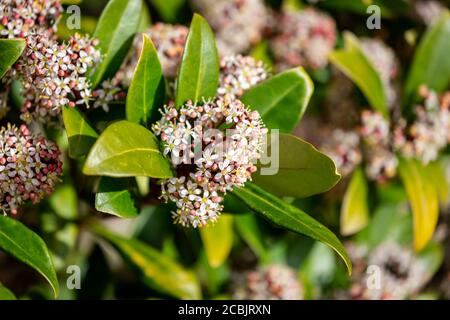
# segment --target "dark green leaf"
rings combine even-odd
[[[158,141],[150,131],[140,125],[126,121],[119,121],[109,126],[101,135],[90,151],[86,160],[83,170],[84,174],[115,177],[145,176],[157,178],[167,178],[172,177],[171,167],[168,160],[163,156],[159,149]]]
[[[177,18],[177,16],[180,10],[184,5],[186,2],[186,0],[150,0],[150,3],[154,6],[158,13],[161,18],[166,22],[176,22]]]
[[[318,151],[315,147],[301,139],[289,134],[280,134],[278,140],[276,135],[269,135],[267,139],[268,148],[263,150],[268,150],[267,154],[275,159],[275,155],[279,155],[278,164],[273,159],[270,165],[264,165],[254,176],[255,183],[268,191],[280,196],[305,197],[325,192],[332,188],[339,181],[340,176],[337,172],[335,164],[329,157]],[[266,170],[271,166],[278,168],[278,172],[274,175],[267,175],[261,170]],[[276,149],[278,145],[279,150]]]
[[[0,80],[10,68],[17,60],[21,55],[24,49],[26,44],[24,39],[0,39]]]
[[[387,96],[380,76],[372,64],[364,53],[356,36],[349,32],[344,32],[345,48],[332,52],[329,57],[331,62],[352,80],[364,94],[370,104],[373,108],[381,113],[386,117],[388,116]]]
[[[430,88],[439,92],[445,90],[449,84],[450,80],[450,61],[449,57],[450,47],[450,14],[446,11],[439,20],[429,28],[421,40],[414,57],[407,79],[405,89],[405,98],[404,103],[409,107],[411,100],[415,95],[420,85],[426,85]]]
[[[156,50],[151,40],[147,35],[143,34],[143,46],[138,63],[133,76],[127,96],[126,105],[126,115],[128,120],[134,122],[148,125],[152,116],[163,105],[165,96],[165,81],[163,76],[161,67]]]
[[[212,225],[200,228],[200,233],[205,249],[208,261],[211,267],[216,268],[223,264],[228,257],[232,247],[233,243],[233,216],[231,215],[222,214],[216,223]]]
[[[99,40],[99,47],[103,55],[103,60],[96,68],[93,74],[90,78],[94,88],[104,79],[113,77],[120,66],[127,53],[135,34],[140,26],[140,20],[136,17],[140,17],[143,5],[142,0],[110,0],[101,15],[99,20],[93,37]]]
[[[87,154],[92,146],[98,138],[98,134],[89,124],[87,120],[81,112],[75,108],[65,107],[63,109],[63,119],[67,134],[69,143],[69,157],[75,158],[83,156]]]
[[[124,218],[132,218],[137,216],[138,212],[135,206],[131,191],[130,190],[132,186],[132,179],[121,179],[105,177],[102,177],[99,184],[98,191],[95,198],[95,207],[98,211],[118,216]]]
[[[201,293],[199,284],[194,274],[172,260],[146,244],[135,239],[127,239],[114,234],[98,226],[92,226],[93,231],[107,240],[117,249],[126,261],[136,268],[142,277],[144,283],[154,289],[180,299],[201,299]]]
[[[297,233],[303,234],[321,242],[329,246],[338,253],[345,263],[351,275],[352,265],[343,245],[333,233],[328,229],[310,216],[299,209],[293,206],[260,188],[248,182],[245,187],[234,190],[233,193],[242,200],[257,213],[268,220],[277,225]]]
[[[292,131],[300,120],[306,109],[314,89],[312,81],[303,69],[303,68],[290,69],[272,77],[247,91],[241,99],[243,103],[252,109],[258,111],[267,127],[273,129],[280,129],[281,132],[288,132]]]
[[[368,193],[368,188],[364,173],[362,169],[358,168],[353,174],[344,196],[343,203],[341,207],[341,211],[340,224],[341,234],[346,236],[351,235],[363,229],[369,222]]]
[[[58,294],[59,287],[53,263],[45,243],[38,235],[16,220],[0,214],[0,248],[37,271],[48,281],[52,288],[56,297]]]
[[[176,105],[180,106],[187,101],[191,100],[195,102],[210,98],[215,96],[219,81],[219,58],[213,33],[210,27],[203,17],[195,13],[194,15],[186,42],[177,82]]]

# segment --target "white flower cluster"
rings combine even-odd
[[[93,105],[92,103],[93,108],[97,108],[101,107],[105,112],[109,112],[109,105],[115,102],[124,101],[126,98],[126,93],[119,82],[115,78],[111,80],[104,80],[95,91],[92,92],[92,97],[94,100]]]
[[[360,130],[361,137],[363,142],[363,151],[365,158],[365,168],[367,176],[371,179],[380,182],[384,182],[397,174],[398,160],[392,149],[391,140],[391,132],[389,122],[385,119],[381,113],[366,110],[362,112],[361,119],[362,124]]]
[[[328,55],[334,47],[337,33],[335,22],[331,17],[326,14],[312,8],[308,8],[299,12],[285,12],[279,17],[275,28],[276,36],[269,42],[276,61],[277,70],[283,70],[301,65],[309,68],[316,69],[321,68],[326,66],[328,62]]]
[[[257,170],[254,164],[260,156],[263,137],[268,131],[264,127],[258,112],[249,110],[240,101],[227,96],[220,96],[210,101],[205,101],[201,106],[188,102],[178,110],[173,106],[169,106],[162,112],[163,118],[151,127],[156,135],[160,136],[164,146],[164,154],[171,158],[173,165],[176,169],[178,177],[162,181],[162,196],[166,201],[170,200],[176,203],[178,210],[173,213],[176,222],[186,226],[204,226],[210,221],[215,222],[223,208],[221,204],[224,194],[236,187],[243,186],[247,180],[251,180],[251,174]]]
[[[154,44],[162,67],[163,73],[167,78],[174,79],[177,75],[178,70],[180,65],[189,28],[182,25],[175,25],[160,23],[156,23],[147,30],[144,34],[148,35]],[[116,76],[121,85],[125,87],[129,87],[143,47],[143,43],[142,34],[139,33],[134,39],[133,48]]]
[[[22,112],[24,121],[37,120],[46,120],[49,115],[55,115],[62,106],[74,107],[79,104],[88,106],[91,93],[90,83],[87,77],[88,70],[96,65],[101,59],[100,51],[95,48],[97,41],[85,36],[74,34],[67,43],[59,43],[45,36],[31,36],[27,38],[27,47],[23,58],[18,62],[17,67],[18,72],[21,76],[26,99]]]
[[[33,203],[37,203],[44,197],[52,193],[54,189],[55,184],[59,181],[59,177],[62,173],[62,163],[60,160],[60,152],[56,144],[45,139],[44,137],[31,134],[25,125],[21,125],[19,128],[9,125],[0,129],[0,199],[1,209],[4,214],[9,213],[16,214],[18,207],[28,200]]]
[[[360,147],[360,137],[355,131],[345,131],[341,129],[334,129],[321,147],[322,151],[332,158],[341,174],[345,176],[349,175],[361,162],[362,158]]]
[[[434,92],[422,86],[419,93],[424,100],[422,104],[417,106],[415,110],[416,119],[410,126],[406,125],[406,121],[402,120],[396,131],[394,143],[396,148],[404,157],[420,159],[423,164],[427,164],[437,158],[441,150],[445,148],[450,141],[450,92],[446,92],[440,97]]]
[[[397,99],[397,94],[394,82],[398,74],[399,63],[393,50],[382,41],[377,39],[363,38],[361,41],[361,46],[364,52],[380,76],[387,96],[388,105],[393,106]]]
[[[370,274],[363,273],[356,275],[355,283],[353,284],[350,292],[353,299],[385,300],[400,300],[405,299],[414,295],[426,284],[429,279],[429,275],[423,263],[416,258],[411,250],[405,248],[391,242],[387,242],[379,245],[365,258],[366,267],[372,265],[379,267],[381,272],[380,279],[380,288],[367,288],[367,281]]]
[[[57,23],[62,13],[62,7],[59,0],[0,0],[0,38],[25,38],[31,35],[38,34],[42,35],[46,34],[51,36],[56,30]]]
[[[249,272],[243,275],[236,275],[234,281],[233,299],[242,300],[302,300],[304,296],[304,290],[295,271],[289,267],[283,265],[275,264],[263,269]]]
[[[241,97],[244,93],[247,90],[268,78],[268,73],[262,61],[256,60],[250,56],[234,55],[222,57],[220,64],[220,82],[218,90],[218,95],[230,95],[237,98]]]
[[[261,39],[267,23],[268,13],[263,0],[192,0],[193,7],[202,14],[214,29],[217,43],[220,54],[224,55],[228,55],[245,53],[250,49],[251,45],[258,43]]]
[[[446,11],[446,7],[438,1],[434,0],[416,0],[414,4],[414,9],[415,13],[422,22],[427,25],[431,25],[438,20],[441,15]]]

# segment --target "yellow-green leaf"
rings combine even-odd
[[[208,261],[211,267],[216,268],[223,264],[223,262],[227,259],[232,247],[233,241],[233,215],[222,214],[214,225],[212,225],[200,228],[200,233],[205,249]]]
[[[353,174],[349,185],[344,196],[343,203],[341,209],[340,224],[341,234],[347,236],[356,233],[364,228],[369,223],[369,212],[367,195],[368,189],[366,180],[362,169],[358,168]]]
[[[127,177],[144,176],[158,178],[169,178],[173,176],[169,161],[162,154],[159,149],[158,141],[152,133],[141,125],[127,121],[119,121],[111,125],[103,132],[89,152],[82,172],[87,175],[92,175],[116,177]]]
[[[420,251],[428,244],[431,239],[436,227],[439,213],[438,196],[436,189],[431,178],[427,173],[426,169],[422,164],[415,160],[411,160],[401,159],[399,169],[400,176],[405,186],[411,206],[413,215],[414,247],[416,251]]]

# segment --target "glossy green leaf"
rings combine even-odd
[[[18,59],[21,55],[24,49],[26,44],[24,39],[0,39],[0,80],[5,74]]]
[[[209,263],[211,267],[216,268],[223,264],[226,259],[227,259],[232,247],[233,243],[233,215],[222,214],[216,223],[212,225],[200,228],[200,234],[204,245],[207,258]]]
[[[404,103],[409,107],[411,100],[415,95],[420,85],[426,85],[430,88],[439,92],[446,89],[450,82],[450,61],[449,57],[450,47],[450,14],[446,11],[439,20],[435,24],[431,25],[421,40],[414,57],[407,79],[405,87],[405,98]]]
[[[210,98],[215,96],[219,81],[219,58],[213,33],[210,27],[204,18],[197,14],[194,14],[187,39],[180,68],[177,82],[176,105],[180,106],[187,101],[191,100],[195,102]]]
[[[201,294],[200,287],[197,279],[194,274],[168,257],[142,242],[135,239],[127,239],[114,234],[98,226],[92,226],[93,231],[107,240],[115,247],[126,261],[137,269],[145,285],[180,299],[201,299]]]
[[[372,107],[381,113],[386,117],[388,116],[387,96],[380,76],[372,64],[364,53],[356,36],[349,32],[345,32],[344,35],[345,45],[344,49],[340,49],[330,53],[329,58],[331,62],[354,82],[363,93]]]
[[[149,125],[152,117],[164,103],[165,95],[165,82],[156,50],[150,38],[145,34],[143,34],[143,46],[138,63],[135,70],[126,99],[126,116],[129,121]]]
[[[95,206],[96,210],[123,218],[132,218],[137,216],[138,214],[131,191],[130,190],[133,186],[133,179],[121,179],[105,177],[101,177],[99,185],[95,198]]]
[[[154,6],[158,13],[161,18],[166,22],[176,22],[179,13],[181,8],[185,5],[186,1],[187,0],[150,0],[150,3]]]
[[[280,129],[281,132],[291,132],[300,120],[306,109],[314,89],[312,81],[302,67],[288,70],[272,77],[247,91],[241,99],[244,104],[259,112],[266,126],[271,129]]]
[[[61,217],[68,220],[75,220],[78,216],[78,196],[76,191],[73,185],[67,184],[62,185],[58,185],[56,189],[48,200],[52,209]]]
[[[140,125],[127,121],[119,121],[111,125],[103,132],[94,145],[88,155],[83,170],[84,174],[115,177],[122,177],[145,176],[157,178],[167,178],[172,177],[172,173],[170,163],[162,154],[159,149],[158,141],[150,131]]]
[[[90,125],[88,121],[80,111],[75,108],[63,107],[63,119],[67,134],[69,143],[69,156],[73,158],[77,158],[86,155],[89,151],[92,146],[98,138],[98,134]]]
[[[93,37],[99,40],[99,48],[103,56],[103,60],[96,68],[90,79],[94,88],[104,79],[113,77],[120,66],[127,53],[135,34],[140,26],[140,20],[135,17],[140,17],[143,6],[142,0],[110,0],[101,15],[94,33]]]
[[[248,182],[245,187],[233,190],[233,193],[248,205],[252,209],[257,213],[266,219],[277,225],[294,232],[306,235],[329,246],[338,253],[345,263],[351,275],[352,265],[343,245],[331,231],[320,223],[304,212],[277,197]]]
[[[259,259],[264,262],[268,256],[267,251],[264,244],[264,240],[255,218],[254,214],[250,213],[251,214],[239,214],[235,215],[235,224],[240,235],[245,241]]]
[[[344,196],[343,203],[341,207],[340,224],[341,234],[345,236],[351,235],[363,229],[368,224],[369,220],[368,195],[368,188],[364,173],[362,169],[358,168],[353,174]]]
[[[59,289],[58,282],[56,275],[55,269],[46,245],[40,237],[21,223],[11,218],[0,214],[0,249],[10,254],[19,260],[33,268],[38,272],[48,281],[52,288],[56,298]]]
[[[17,299],[13,293],[7,288],[0,283],[0,301],[13,300],[17,300]]]
[[[415,160],[410,160],[402,159],[400,163],[399,170],[400,176],[405,186],[411,206],[413,215],[414,245],[416,251],[420,251],[428,244],[432,237],[436,227],[439,213],[438,196],[436,189],[431,178],[422,164]]]
[[[427,271],[430,278],[436,273],[441,266],[444,259],[444,249],[440,243],[430,242],[425,249],[420,252],[417,256],[418,260],[424,265]]]
[[[280,134],[278,140],[276,135],[269,135],[267,138],[267,147],[262,150],[269,150],[264,153],[268,155],[272,163],[262,165],[260,169],[253,177],[255,183],[270,192],[280,196],[305,197],[325,192],[334,187],[340,179],[340,176],[333,161],[327,156],[320,152],[312,145],[299,138],[289,134]],[[278,170],[276,174],[271,174],[270,166]],[[277,155],[279,157],[277,166],[276,159]]]

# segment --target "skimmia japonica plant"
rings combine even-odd
[[[335,0],[316,6],[305,6],[298,1],[228,0],[197,0],[168,2],[135,0],[108,0],[99,14],[84,17],[76,31],[69,28],[68,0],[0,0],[0,299],[15,297],[6,287],[19,282],[12,291],[24,297],[65,298],[129,298],[130,280],[121,269],[128,264],[135,276],[131,282],[148,297],[190,299],[225,297],[237,299],[308,299],[322,297],[357,299],[404,299],[417,296],[441,266],[445,231],[437,230],[440,207],[442,214],[448,201],[448,184],[444,176],[445,155],[450,138],[450,70],[447,55],[450,18],[444,7],[415,1],[408,18],[427,28],[417,44],[409,70],[402,70],[400,56],[379,38],[340,30],[341,22],[334,19]],[[82,268],[82,289],[72,293],[66,273]],[[53,294],[40,281],[21,276],[22,263],[34,269],[50,284]],[[365,272],[376,264],[384,278],[376,289],[369,289],[370,275]],[[2,275],[3,265],[18,272]],[[117,252],[123,258],[121,263],[111,262]],[[335,234],[352,237],[345,242]]]

